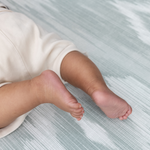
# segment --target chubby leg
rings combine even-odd
[[[8,125],[12,122],[18,117],[27,112],[31,110],[35,107],[43,103],[51,103],[55,105],[61,109],[70,113],[71,115],[79,120],[82,118],[84,111],[81,105],[77,101],[67,90],[60,80],[59,77],[52,71],[48,70],[43,72],[40,76],[36,77],[31,80],[28,80],[20,82],[9,84],[4,86],[0,88],[0,128],[2,128]]]
[[[120,120],[127,119],[127,117],[131,114],[132,110],[132,109],[128,103],[116,95],[110,90],[108,89],[99,70],[93,62],[81,53],[77,51],[73,51],[73,52],[68,53],[63,60],[61,66],[61,75],[64,80],[77,87],[81,89],[87,93],[101,109],[109,118],[119,118]]]
[[[29,80],[25,81],[16,83],[9,84],[4,86],[0,88],[0,128],[4,127],[8,125],[12,122],[18,117],[23,114],[29,111],[35,107],[39,105],[39,103],[36,99],[35,95],[33,94],[33,90],[31,84],[31,80]]]

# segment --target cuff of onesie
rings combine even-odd
[[[0,83],[0,87],[5,86],[3,85],[11,84],[11,82],[3,82],[5,83]]]

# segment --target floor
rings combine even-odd
[[[11,9],[25,14],[32,19],[44,29],[50,32],[56,32],[64,39],[73,41],[80,50],[87,53],[89,57],[97,66],[100,70],[109,88],[118,95],[127,101],[133,107],[133,112],[127,120],[121,121],[117,119],[108,119],[105,115],[94,103],[91,98],[82,91],[68,84],[66,86],[69,91],[74,95],[83,106],[85,110],[85,114],[82,120],[78,122],[67,113],[59,109],[52,105],[48,104],[41,105],[33,110],[27,117],[24,123],[14,132],[8,136],[0,140],[0,150],[149,150],[150,148],[150,58],[150,6],[150,2],[143,0],[106,0],[108,1],[100,0],[49,0],[0,0],[0,2],[4,3]]]

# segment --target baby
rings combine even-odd
[[[63,83],[67,82],[81,89],[88,94],[104,113],[110,118],[118,118],[122,120],[126,119],[132,113],[132,109],[128,103],[116,95],[107,87],[99,70],[93,62],[86,56],[79,51],[72,42],[60,39],[55,33],[46,33],[31,20],[24,15],[10,10],[2,4],[0,4],[0,70],[0,137],[7,135],[18,127],[24,120],[28,112],[37,106],[44,103],[50,103],[69,113],[79,121],[83,116],[84,110],[80,103],[76,99],[65,87]]]

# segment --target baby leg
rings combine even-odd
[[[0,128],[2,128],[8,125],[12,122],[18,117],[33,109],[35,107],[43,103],[51,103],[55,105],[61,109],[68,112],[79,121],[82,117],[84,112],[82,107],[81,106],[77,101],[67,90],[59,78],[53,71],[48,70],[43,72],[40,76],[36,77],[31,80],[21,81],[23,82],[18,82],[6,85],[0,88]]]
[[[85,56],[79,52],[75,51],[68,53],[63,60],[61,66],[61,75],[64,80],[77,87],[81,89],[87,93],[101,109],[109,118],[119,118],[120,120],[127,119],[127,117],[131,114],[132,110],[129,104],[125,101],[116,95],[110,90],[108,88],[106,85],[100,72],[93,62]]]

